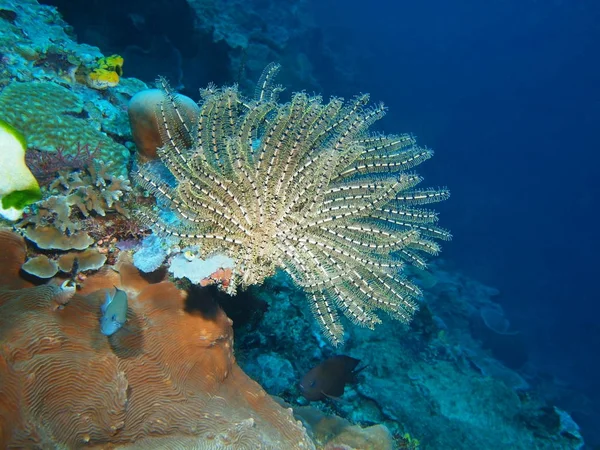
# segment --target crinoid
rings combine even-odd
[[[417,146],[411,135],[385,135],[369,133],[368,128],[386,112],[383,105],[367,106],[368,95],[360,95],[346,102],[336,97],[325,103],[319,98],[296,92],[287,103],[278,103],[279,87],[271,83],[280,66],[272,64],[265,69],[253,99],[244,98],[235,87],[216,88],[212,86],[202,91],[199,117],[189,117],[179,106],[178,97],[163,80],[164,99],[157,107],[157,116],[164,144],[158,151],[158,157],[178,182],[166,183],[146,164],[136,174],[137,181],[177,215],[178,222],[166,221],[155,211],[142,209],[139,214],[157,232],[179,237],[185,244],[198,243],[205,255],[217,252],[225,253],[236,261],[237,284],[243,287],[260,283],[278,268],[285,270],[307,293],[314,315],[330,341],[337,346],[344,340],[344,331],[338,316],[339,310],[354,323],[372,328],[380,321],[374,311],[379,309],[404,322],[409,321],[417,307],[415,300],[421,295],[420,290],[401,275],[401,268],[406,262],[425,268],[423,254],[437,254],[440,248],[434,239],[450,240],[450,233],[436,225],[437,214],[420,206],[449,198],[447,189],[417,189],[422,178],[408,170],[433,156],[431,150]]]

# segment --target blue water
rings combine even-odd
[[[530,358],[541,375],[582,390],[600,411],[600,308],[597,283],[600,245],[597,231],[600,164],[600,2],[584,1],[486,0],[395,2],[374,0],[369,2],[322,0],[314,2],[324,29],[348,55],[356,85],[386,103],[391,110],[381,126],[415,132],[421,142],[437,150],[434,160],[421,169],[431,183],[451,186],[453,197],[441,207],[445,224],[456,237],[445,249],[443,256],[474,277],[502,290],[500,300],[515,327],[526,335]],[[588,431],[600,422],[600,416],[575,411],[573,415]],[[338,92],[342,84],[329,78],[326,88]]]

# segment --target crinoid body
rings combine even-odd
[[[273,64],[265,69],[253,99],[244,98],[235,87],[218,88],[210,87],[203,91],[198,118],[184,114],[176,94],[163,81],[164,99],[157,107],[157,116],[164,144],[158,151],[158,157],[175,178],[177,183],[165,183],[149,165],[142,166],[136,175],[138,181],[176,214],[178,220],[167,222],[154,210],[141,210],[140,215],[157,232],[180,237],[185,244],[198,244],[206,256],[216,252],[225,253],[237,262],[236,283],[242,287],[260,283],[278,268],[285,270],[307,293],[316,319],[330,341],[337,346],[344,340],[344,331],[338,316],[340,311],[354,323],[372,328],[380,321],[374,311],[380,309],[406,323],[417,308],[420,290],[400,273],[406,262],[425,268],[424,254],[437,254],[439,247],[435,239],[448,240],[451,234],[436,225],[438,214],[421,206],[443,200],[449,196],[447,189],[418,189],[422,178],[409,170],[432,156],[432,150],[418,146],[411,135],[386,135],[370,133],[368,128],[386,112],[383,105],[368,106],[368,95],[358,96],[349,101],[333,98],[327,102],[304,93],[294,93],[288,103],[278,103],[279,88],[272,81],[280,66]]]

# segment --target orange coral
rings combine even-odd
[[[65,305],[63,289],[54,285],[32,286],[18,278],[18,271],[25,258],[25,247],[22,238],[5,231],[0,232],[0,447],[137,448],[256,449],[315,449],[302,426],[292,418],[291,412],[277,405],[258,384],[247,377],[237,365],[233,356],[231,322],[219,307],[209,302],[203,308],[192,308],[186,294],[167,281],[152,284],[144,279],[131,265],[124,263],[116,271],[108,268],[88,278],[82,290]],[[129,298],[128,320],[123,329],[111,337],[103,336],[99,330],[100,307],[106,290],[114,285],[125,290]]]
[[[232,268],[220,268],[208,277],[201,280],[199,285],[204,287],[211,285],[216,284],[220,286],[225,290],[230,286],[232,275]]]

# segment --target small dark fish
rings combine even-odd
[[[343,394],[346,383],[353,381],[356,374],[365,367],[355,370],[360,360],[344,355],[338,355],[330,358],[321,363],[309,371],[303,378],[300,384],[302,394],[307,400],[312,401],[320,400],[326,397],[338,398]]]

